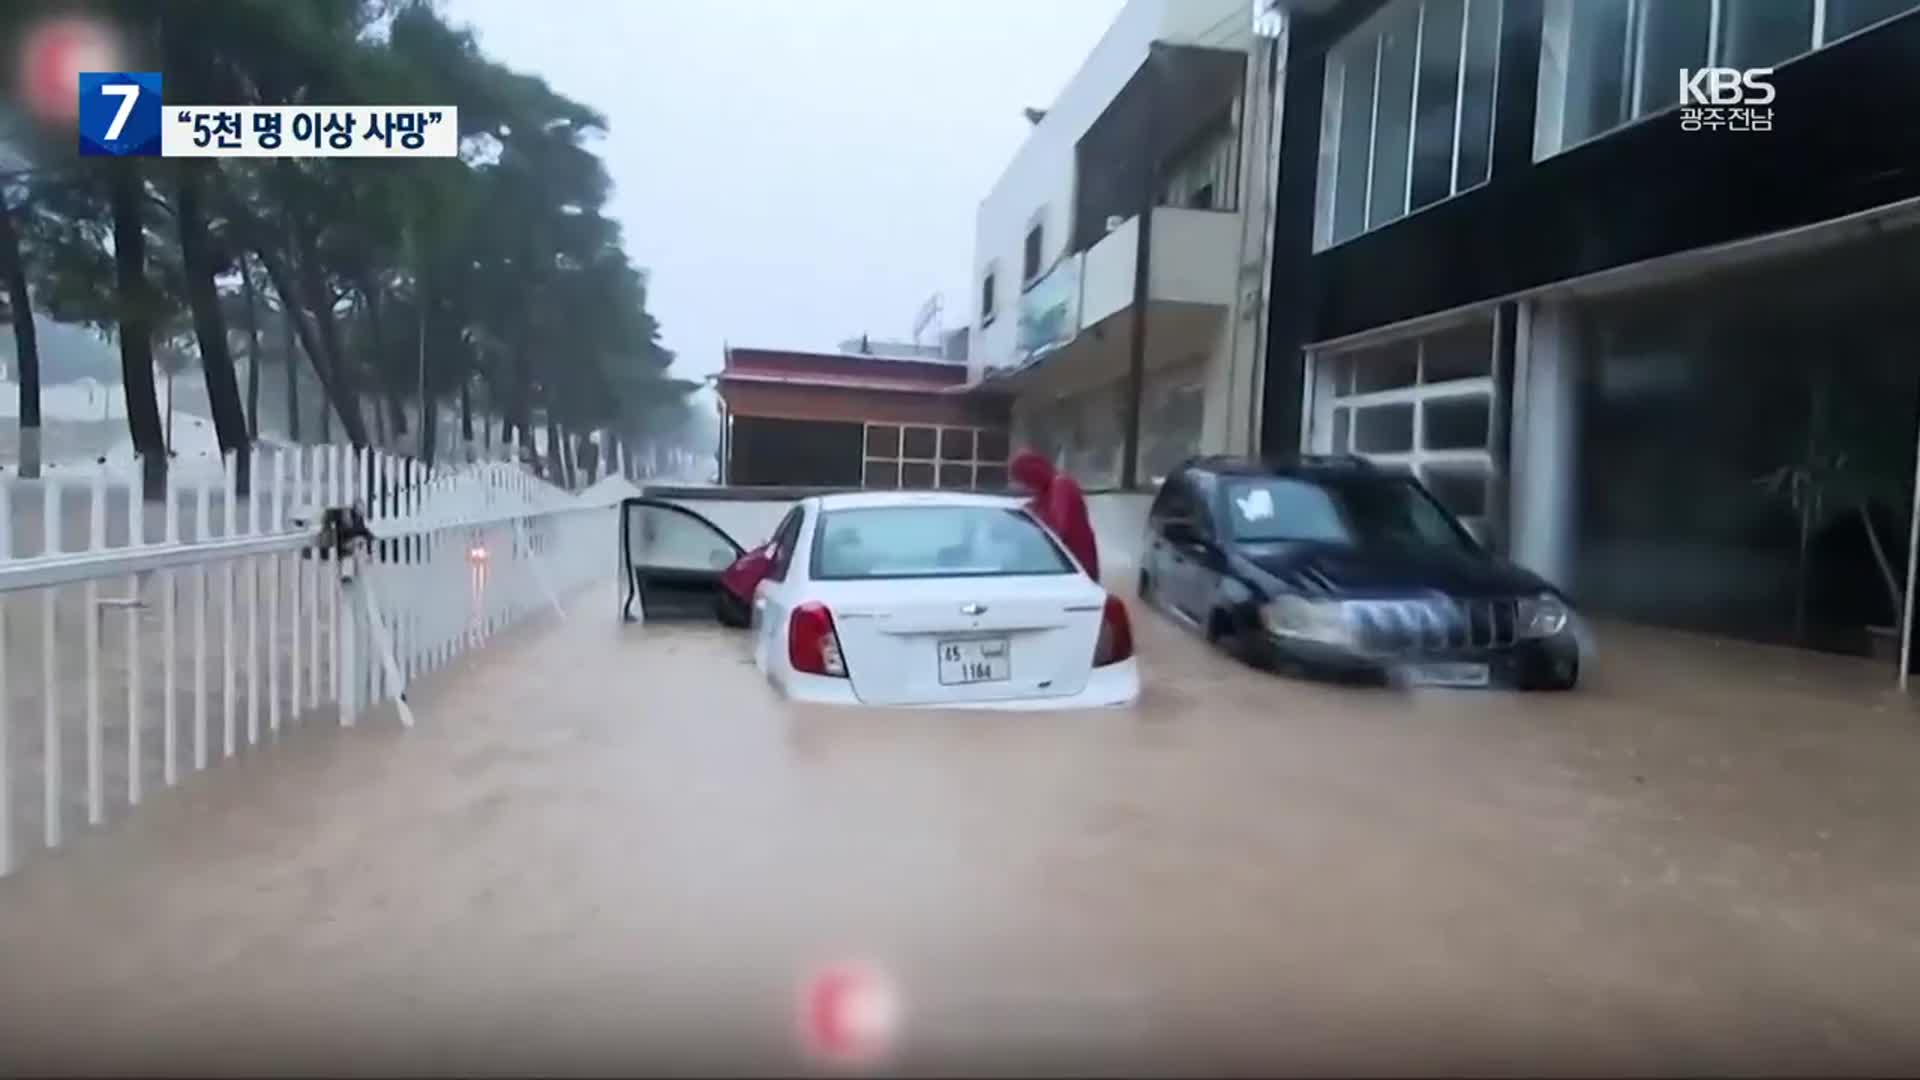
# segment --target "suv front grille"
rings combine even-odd
[[[1348,603],[1358,643],[1367,652],[1394,654],[1422,654],[1511,647],[1517,638],[1516,602],[1510,599],[1474,599],[1470,600],[1434,599],[1399,601],[1353,601]]]

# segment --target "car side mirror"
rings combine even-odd
[[[1204,538],[1194,523],[1184,519],[1174,519],[1166,522],[1162,527],[1163,535],[1171,542],[1178,544],[1199,544],[1204,542]]]

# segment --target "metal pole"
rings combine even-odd
[[[1920,422],[1916,422],[1915,491],[1910,507],[1910,523],[1904,601],[1900,624],[1901,641],[1899,670],[1897,682],[1898,689],[1904,694],[1908,689],[1912,644],[1911,630],[1915,605],[1915,585],[1916,563],[1920,561]]]
[[[1131,321],[1131,336],[1124,408],[1124,449],[1120,485],[1124,491],[1137,487],[1141,429],[1141,416],[1150,288],[1152,222],[1158,198],[1157,115],[1159,108],[1159,43],[1152,43],[1145,68],[1147,111],[1143,149],[1141,205],[1136,221],[1137,226]]]
[[[424,259],[420,251],[416,229],[409,231],[416,263],[416,286],[418,314],[417,400],[420,414],[416,420],[418,453],[424,461],[430,452],[427,443],[429,426],[426,414],[431,406],[427,398],[426,382],[427,291],[425,285]]]

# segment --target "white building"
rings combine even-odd
[[[1274,48],[1254,35],[1255,7],[1246,0],[1130,0],[1056,100],[1044,113],[978,209],[968,355],[973,377],[1014,395],[1014,443],[1049,452],[1089,487],[1148,484],[1189,453],[1250,451],[1257,439],[1270,179],[1266,140],[1275,98],[1267,87]],[[1136,366],[1140,374],[1138,403],[1131,392]]]

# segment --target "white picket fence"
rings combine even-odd
[[[371,708],[391,701],[400,720],[412,723],[403,688],[534,612],[563,611],[563,598],[584,584],[604,580],[615,542],[619,499],[636,492],[619,470],[583,494],[566,493],[513,464],[491,463],[432,470],[389,455],[336,446],[254,451],[252,497],[236,497],[231,455],[221,471],[179,471],[162,505],[132,497],[128,472],[106,466],[81,480],[72,468],[38,481],[0,482],[0,875],[11,873],[33,849],[61,847],[73,821],[96,827],[139,806],[149,795],[317,719],[349,726]],[[313,544],[322,507],[363,504],[375,539],[361,558],[342,563]]]

